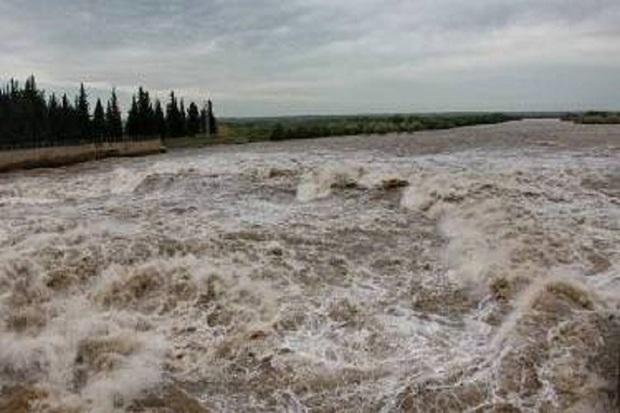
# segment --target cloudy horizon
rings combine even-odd
[[[620,109],[620,3],[616,0],[512,0],[482,0],[474,3],[461,0],[365,0],[332,2],[327,0],[254,1],[250,0],[90,1],[60,0],[53,1],[7,0],[0,3],[0,63],[3,83],[11,77],[22,79],[34,73],[40,85],[50,91],[74,93],[83,81],[93,97],[107,97],[111,88],[116,86],[125,102],[139,84],[163,98],[172,88],[188,100],[202,101],[211,95],[221,116],[257,116],[396,112]]]

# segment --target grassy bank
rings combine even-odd
[[[56,146],[8,150],[0,151],[0,172],[13,170],[63,166],[100,159],[112,157],[125,157],[142,156],[160,153],[162,148],[162,143],[160,139],[151,139],[149,140],[128,141],[120,142],[89,143],[74,145]]]
[[[271,118],[229,119],[220,120],[220,133],[217,138],[200,135],[193,137],[166,139],[165,144],[168,148],[199,147],[217,144],[228,144],[264,141],[277,141],[293,139],[302,139],[338,136],[365,135],[395,133],[413,133],[418,131],[429,130],[447,129],[484,124],[494,124],[518,119],[518,117],[499,113],[495,114],[448,114],[426,115],[386,115],[352,116],[283,117]]]

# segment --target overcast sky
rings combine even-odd
[[[33,72],[46,89],[73,93],[82,80],[93,97],[117,87],[125,101],[138,84],[163,96],[172,87],[189,100],[201,100],[211,94],[218,115],[241,116],[295,114],[491,110],[620,109],[620,0],[176,0],[0,0],[0,67],[3,83],[13,76],[22,79]]]

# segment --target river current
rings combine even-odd
[[[39,412],[617,412],[620,335],[620,132],[619,126],[579,126],[546,119],[405,135],[336,138],[180,150],[153,157],[107,160],[63,168],[15,172],[0,175],[0,412]]]

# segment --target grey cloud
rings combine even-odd
[[[173,87],[192,99],[201,99],[211,92],[225,115],[245,115],[316,112],[341,112],[443,109],[522,108],[527,105],[550,109],[564,105],[580,107],[620,107],[620,94],[603,85],[618,85],[612,73],[620,67],[620,33],[616,27],[620,17],[620,4],[615,0],[480,0],[476,2],[461,0],[291,0],[286,2],[273,0],[133,0],[58,0],[54,1],[4,0],[0,5],[0,65],[7,76],[34,73],[51,89],[63,89],[85,80],[96,96],[117,85],[126,98],[138,83],[162,96]],[[537,92],[551,79],[558,82],[556,99],[548,99]],[[495,93],[488,93],[489,78],[502,80]]]

